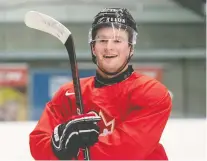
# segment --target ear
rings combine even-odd
[[[94,44],[91,44],[91,51],[93,55],[96,55],[95,52]]]
[[[130,57],[132,57],[134,53],[134,48],[135,47],[131,46],[130,51]]]

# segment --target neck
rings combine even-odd
[[[105,73],[101,70],[99,68],[97,69],[97,73],[102,77],[106,79],[114,78],[115,77],[119,75],[125,71],[127,70],[128,66],[127,64],[120,72],[114,75],[109,75]]]
[[[111,85],[117,83],[118,83],[128,78],[133,72],[134,71],[131,65],[127,66],[125,70],[117,75],[112,77],[104,77],[97,71],[95,79],[95,87],[99,88],[100,87]]]

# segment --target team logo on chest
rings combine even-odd
[[[102,119],[102,121],[100,123],[100,128],[101,132],[100,130],[101,135],[100,133],[101,136],[105,136],[113,132],[115,125],[115,121],[114,117],[113,119],[109,118],[109,116],[108,116],[101,111],[100,110],[99,115]]]

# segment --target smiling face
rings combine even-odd
[[[119,71],[122,67],[122,66],[126,64],[128,58],[132,55],[131,48],[132,48],[128,41],[128,32],[122,29],[108,27],[104,28],[100,28],[97,32],[94,42],[95,42],[93,46],[92,47],[92,52],[96,58],[98,67],[102,69],[107,72],[111,73]],[[128,67],[127,64],[123,70],[123,71]],[[101,72],[99,68],[98,70],[100,72]]]

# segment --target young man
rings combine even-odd
[[[30,147],[32,156],[37,160],[53,160],[60,159],[62,160],[83,159],[83,152],[81,148],[90,147],[90,158],[93,160],[168,160],[167,156],[163,147],[159,142],[161,136],[170,114],[172,104],[170,96],[166,87],[159,82],[146,76],[134,72],[132,66],[128,65],[133,53],[136,42],[137,31],[136,22],[126,9],[118,8],[106,8],[97,14],[94,19],[89,35],[89,41],[91,48],[93,61],[97,66],[97,72],[95,77],[82,78],[80,82],[82,91],[85,114],[77,115],[77,108],[75,104],[75,98],[73,84],[69,83],[62,86],[50,102],[48,102],[42,115],[37,125],[30,135]]]

